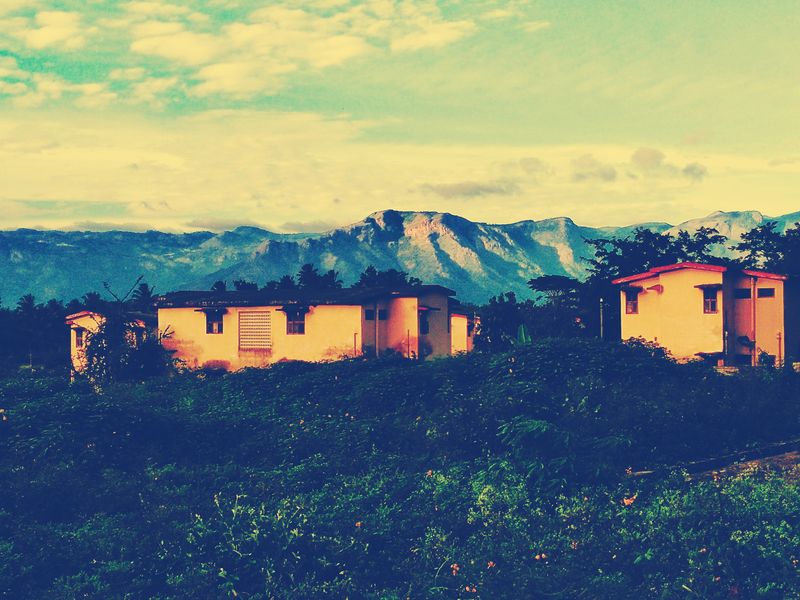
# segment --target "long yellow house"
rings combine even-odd
[[[786,276],[758,270],[740,270],[718,265],[684,262],[653,268],[648,271],[612,280],[620,289],[622,339],[641,338],[660,344],[679,360],[706,359],[721,365],[756,365],[765,360],[781,365],[787,357],[800,357],[800,331],[798,305],[793,288],[789,289]]]
[[[247,367],[259,367],[286,360],[327,361],[358,356],[379,356],[390,350],[409,358],[423,359],[452,355],[473,350],[474,321],[453,298],[454,291],[438,285],[420,285],[393,289],[346,289],[317,292],[305,291],[184,291],[167,294],[157,299],[158,325],[164,347],[173,351],[175,357],[191,368],[217,368],[232,371]]]

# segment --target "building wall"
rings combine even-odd
[[[756,360],[762,351],[777,358],[785,356],[785,341],[786,331],[784,325],[785,302],[784,297],[784,283],[780,280],[758,277],[756,281],[755,305],[756,309],[755,329],[756,351]],[[752,287],[753,278],[745,275],[733,277],[732,288],[751,290],[751,299],[734,299],[732,338],[728,341],[732,352],[739,355],[750,354],[750,348],[741,344],[737,340],[741,335],[753,340]],[[774,297],[758,298],[758,289],[775,289]]]
[[[97,331],[104,320],[104,316],[94,313],[76,318],[70,319],[70,354],[72,369],[78,372],[82,371],[85,367],[85,350],[88,340],[88,336]],[[85,329],[83,347],[77,347],[77,329]]]
[[[471,351],[468,334],[468,319],[466,315],[458,314],[452,314],[450,318],[451,344],[451,354],[454,355]]]
[[[381,350],[391,349],[407,357],[419,358],[419,340],[418,301],[417,297],[398,297],[388,300],[388,318],[386,322],[385,335],[382,339],[386,341],[380,343]]]
[[[184,362],[189,368],[213,367],[235,370],[247,367],[264,366],[282,360],[328,361],[361,354],[362,344],[362,308],[358,306],[321,305],[310,308],[305,319],[305,334],[291,335],[286,333],[286,314],[275,307],[228,307],[223,317],[223,334],[206,334],[206,315],[194,308],[158,308],[158,323],[160,332],[171,332],[170,336],[162,341],[165,347],[176,351],[174,356]],[[240,350],[239,345],[239,315],[246,312],[269,312],[272,348],[260,350]]]
[[[683,360],[697,359],[697,353],[718,353],[723,351],[723,295],[718,292],[718,313],[705,314],[703,307],[703,290],[694,286],[706,284],[722,284],[722,272],[683,269],[675,271],[666,272],[645,280],[636,281],[635,285],[645,289],[639,296],[639,314],[625,314],[625,294],[621,295],[622,338],[640,337],[657,343],[670,351],[675,358]],[[663,292],[646,289],[655,285],[663,286]]]
[[[425,357],[442,357],[451,355],[451,339],[449,305],[449,298],[444,294],[427,294],[419,298],[420,306],[429,307],[433,310],[426,310],[429,327],[429,333],[425,335],[420,335],[421,348]]]

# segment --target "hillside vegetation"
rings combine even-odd
[[[701,365],[676,365],[653,347],[574,339],[541,341],[504,353],[471,355],[420,364],[400,360],[356,361],[319,365],[289,363],[227,375],[181,374],[140,383],[111,385],[99,394],[86,384],[33,373],[0,379],[0,597],[11,598],[736,598],[800,598],[800,486],[778,474],[692,482],[666,467],[763,443],[800,436],[800,375],[766,368],[725,377]],[[628,469],[657,469],[652,477],[631,477]]]

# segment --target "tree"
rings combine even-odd
[[[339,273],[334,270],[330,270],[321,275],[314,265],[308,263],[303,265],[297,275],[297,282],[300,289],[317,291],[337,289],[341,289],[343,284],[339,277]]]
[[[236,291],[258,291],[258,285],[253,282],[241,279],[238,279],[233,282]]]
[[[132,304],[137,308],[144,311],[151,309],[153,307],[155,300],[155,296],[154,289],[146,283],[142,281],[135,289],[132,294],[131,299]]]
[[[226,282],[222,280],[217,280],[211,287],[211,291],[216,292],[224,292],[227,290],[227,286]]]
[[[411,277],[405,272],[394,269],[379,271],[373,265],[369,265],[360,275],[358,281],[351,287],[358,288],[397,287],[415,286],[423,284],[421,280],[415,277]]]

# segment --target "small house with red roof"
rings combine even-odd
[[[621,339],[642,338],[662,346],[679,360],[707,359],[721,365],[756,365],[766,363],[782,364],[787,356],[796,357],[800,354],[800,341],[798,337],[798,307],[793,291],[787,284],[788,276],[758,270],[738,269],[719,265],[684,262],[652,268],[645,272],[615,279],[612,283],[619,286],[621,303]]]

